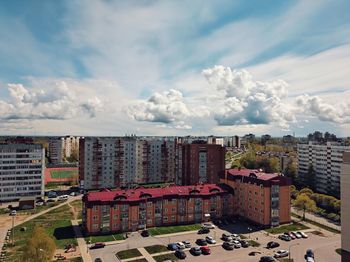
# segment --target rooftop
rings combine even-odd
[[[225,171],[228,176],[233,176],[248,177],[252,177],[256,178],[260,180],[266,181],[273,180],[282,176],[284,176],[280,173],[266,173],[261,170],[257,169],[240,169],[242,170],[236,169],[229,169]]]
[[[176,195],[177,196],[202,195],[214,195],[223,192],[227,192],[225,189],[218,185],[214,184],[200,184],[202,185],[181,186],[177,186],[173,185],[162,188],[144,188],[140,187],[135,189],[121,190],[123,189],[111,190],[105,189],[99,192],[90,192],[86,194],[85,199],[87,201],[109,201],[118,200],[137,201],[141,199],[147,198],[151,198]]]

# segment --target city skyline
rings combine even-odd
[[[348,136],[350,129],[350,105],[346,100],[349,95],[349,80],[346,69],[349,64],[350,48],[349,19],[347,15],[349,4],[345,0],[334,3],[327,1],[308,2],[283,1],[247,3],[226,1],[205,3],[190,1],[146,1],[132,2],[92,1],[87,5],[77,1],[44,2],[40,1],[12,1],[1,4],[0,17],[0,32],[3,37],[0,52],[0,135],[59,135],[67,134],[109,136],[129,134],[146,135],[242,135],[250,133],[280,136],[294,133],[298,136],[304,136],[316,130],[324,132],[328,130],[342,137]]]

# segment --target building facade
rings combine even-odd
[[[64,141],[60,138],[62,137],[51,137],[49,140],[49,156],[51,164],[61,164],[63,161],[63,153]]]
[[[3,202],[14,201],[24,197],[32,196],[33,197],[44,197],[44,178],[45,156],[43,145],[29,143],[25,144],[10,143],[8,144],[0,144],[0,201]]]
[[[176,144],[174,140],[161,139],[139,138],[133,136],[131,137],[87,137],[80,140],[79,161],[79,176],[83,189],[94,189],[132,186],[136,184],[164,182],[172,182],[175,180],[176,158]]]
[[[270,174],[264,173],[258,170],[251,170],[247,169],[243,170],[235,169],[231,169],[225,171],[221,176],[220,182],[229,185],[235,193],[233,198],[234,206],[234,214],[247,219],[259,225],[266,227],[273,226],[291,222],[290,209],[290,187],[291,183],[290,179],[278,173]]]
[[[180,177],[177,182],[177,184],[186,185],[192,185],[200,183],[219,183],[219,174],[225,170],[225,148],[220,145],[213,144],[199,143],[193,143],[191,144],[184,144],[179,146],[179,150],[182,150],[181,156],[182,160],[181,159],[182,164],[181,173],[179,173]]]
[[[139,188],[135,189],[95,192],[91,192],[83,196],[83,226],[89,234],[97,234],[111,232],[135,231],[141,229],[158,226],[186,224],[198,223],[219,217],[232,215],[233,207],[232,194],[227,191],[225,187],[212,184],[204,184],[206,185],[188,186],[171,186],[163,188]]]
[[[343,162],[341,165],[341,219],[342,223],[341,228],[341,238],[342,258],[342,262],[350,261],[350,224],[345,221],[350,221],[350,152],[344,152],[343,157]]]
[[[341,144],[332,142],[320,143],[314,142],[310,142],[307,144],[298,144],[297,148],[298,156],[298,175],[301,179],[305,181],[309,171],[311,165],[315,173],[315,188],[317,192],[323,193],[335,196],[339,198],[340,196],[340,168],[343,161],[342,157],[345,151],[350,151],[350,146],[341,145]]]

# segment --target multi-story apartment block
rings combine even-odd
[[[234,191],[233,201],[234,205],[234,214],[245,218],[255,223],[265,227],[274,226],[278,226],[279,224],[288,223],[291,221],[290,210],[290,188],[291,182],[289,178],[277,173],[270,174],[262,172],[259,170],[251,170],[247,169],[243,170],[235,169],[230,169],[222,173],[221,176],[220,182],[229,185]]]
[[[175,177],[175,172],[176,146],[175,141],[164,139],[160,139],[138,138],[134,136],[130,137],[88,137],[80,140],[80,144],[79,157],[80,161],[79,166],[79,175],[82,186],[86,189],[124,187],[136,184],[174,181]]]
[[[344,152],[343,157],[343,162],[341,165],[341,219],[342,223],[341,228],[341,234],[342,262],[350,261],[350,224],[346,221],[350,221],[350,152]]]
[[[343,152],[350,150],[350,146],[346,146],[338,143],[333,142],[321,143],[314,142],[310,142],[307,144],[298,144],[297,148],[298,156],[298,175],[301,179],[305,180],[308,174],[309,167],[311,166],[315,172],[315,188],[317,192],[333,195],[339,198],[340,194],[340,167],[342,162]]]
[[[63,162],[63,151],[64,143],[61,137],[51,137],[49,140],[49,154],[50,162],[53,164],[59,164]]]
[[[91,192],[83,196],[83,225],[86,231],[90,234],[96,234],[109,232],[132,231],[157,226],[198,223],[219,217],[232,215],[233,209],[233,196],[224,186],[220,186],[213,184],[206,184],[194,186],[171,186],[163,188],[141,188],[125,190],[115,190],[113,191],[105,190],[101,192]]]
[[[63,139],[63,146],[62,151],[63,149],[63,154],[65,158],[70,157],[73,153],[74,152],[78,152],[79,150],[79,141],[80,137],[74,136],[66,136],[61,138],[62,141]]]
[[[179,146],[179,150],[182,150],[181,156],[182,168],[181,173],[177,174],[181,176],[177,180],[177,184],[188,185],[192,185],[200,183],[219,183],[219,173],[225,170],[225,148],[220,145],[201,143],[184,144]]]
[[[22,143],[9,143],[5,144],[0,144],[0,201],[3,202],[14,201],[26,196],[39,197],[43,197],[44,193],[44,178],[45,156],[44,148],[40,144]]]

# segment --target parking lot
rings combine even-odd
[[[121,243],[117,244],[109,245],[102,249],[91,250],[90,253],[93,259],[100,257],[104,261],[108,262],[117,261],[115,254],[119,251],[134,248],[142,247],[159,244],[167,246],[169,243],[180,242],[186,240],[190,241],[194,247],[196,239],[211,235],[216,239],[217,245],[210,245],[212,253],[208,255],[192,256],[187,249],[186,254],[187,256],[185,261],[236,261],[259,261],[261,255],[272,255],[280,249],[291,250],[291,256],[295,262],[305,262],[303,258],[306,250],[310,248],[314,251],[317,262],[334,262],[341,261],[341,257],[334,250],[340,247],[340,235],[325,232],[325,236],[321,236],[308,232],[307,233],[309,237],[306,239],[298,239],[287,242],[278,239],[278,235],[269,235],[264,231],[249,232],[244,235],[260,243],[261,247],[252,247],[235,249],[229,252],[221,247],[222,242],[221,237],[222,233],[240,233],[245,227],[245,225],[232,225],[224,228],[217,228],[213,230],[208,234],[202,235],[195,233],[186,233],[175,235],[143,238],[136,232],[131,234],[129,238]],[[274,241],[279,243],[280,247],[270,250],[266,248],[267,242]],[[257,251],[262,253],[256,256],[251,256],[247,255],[252,251]]]

